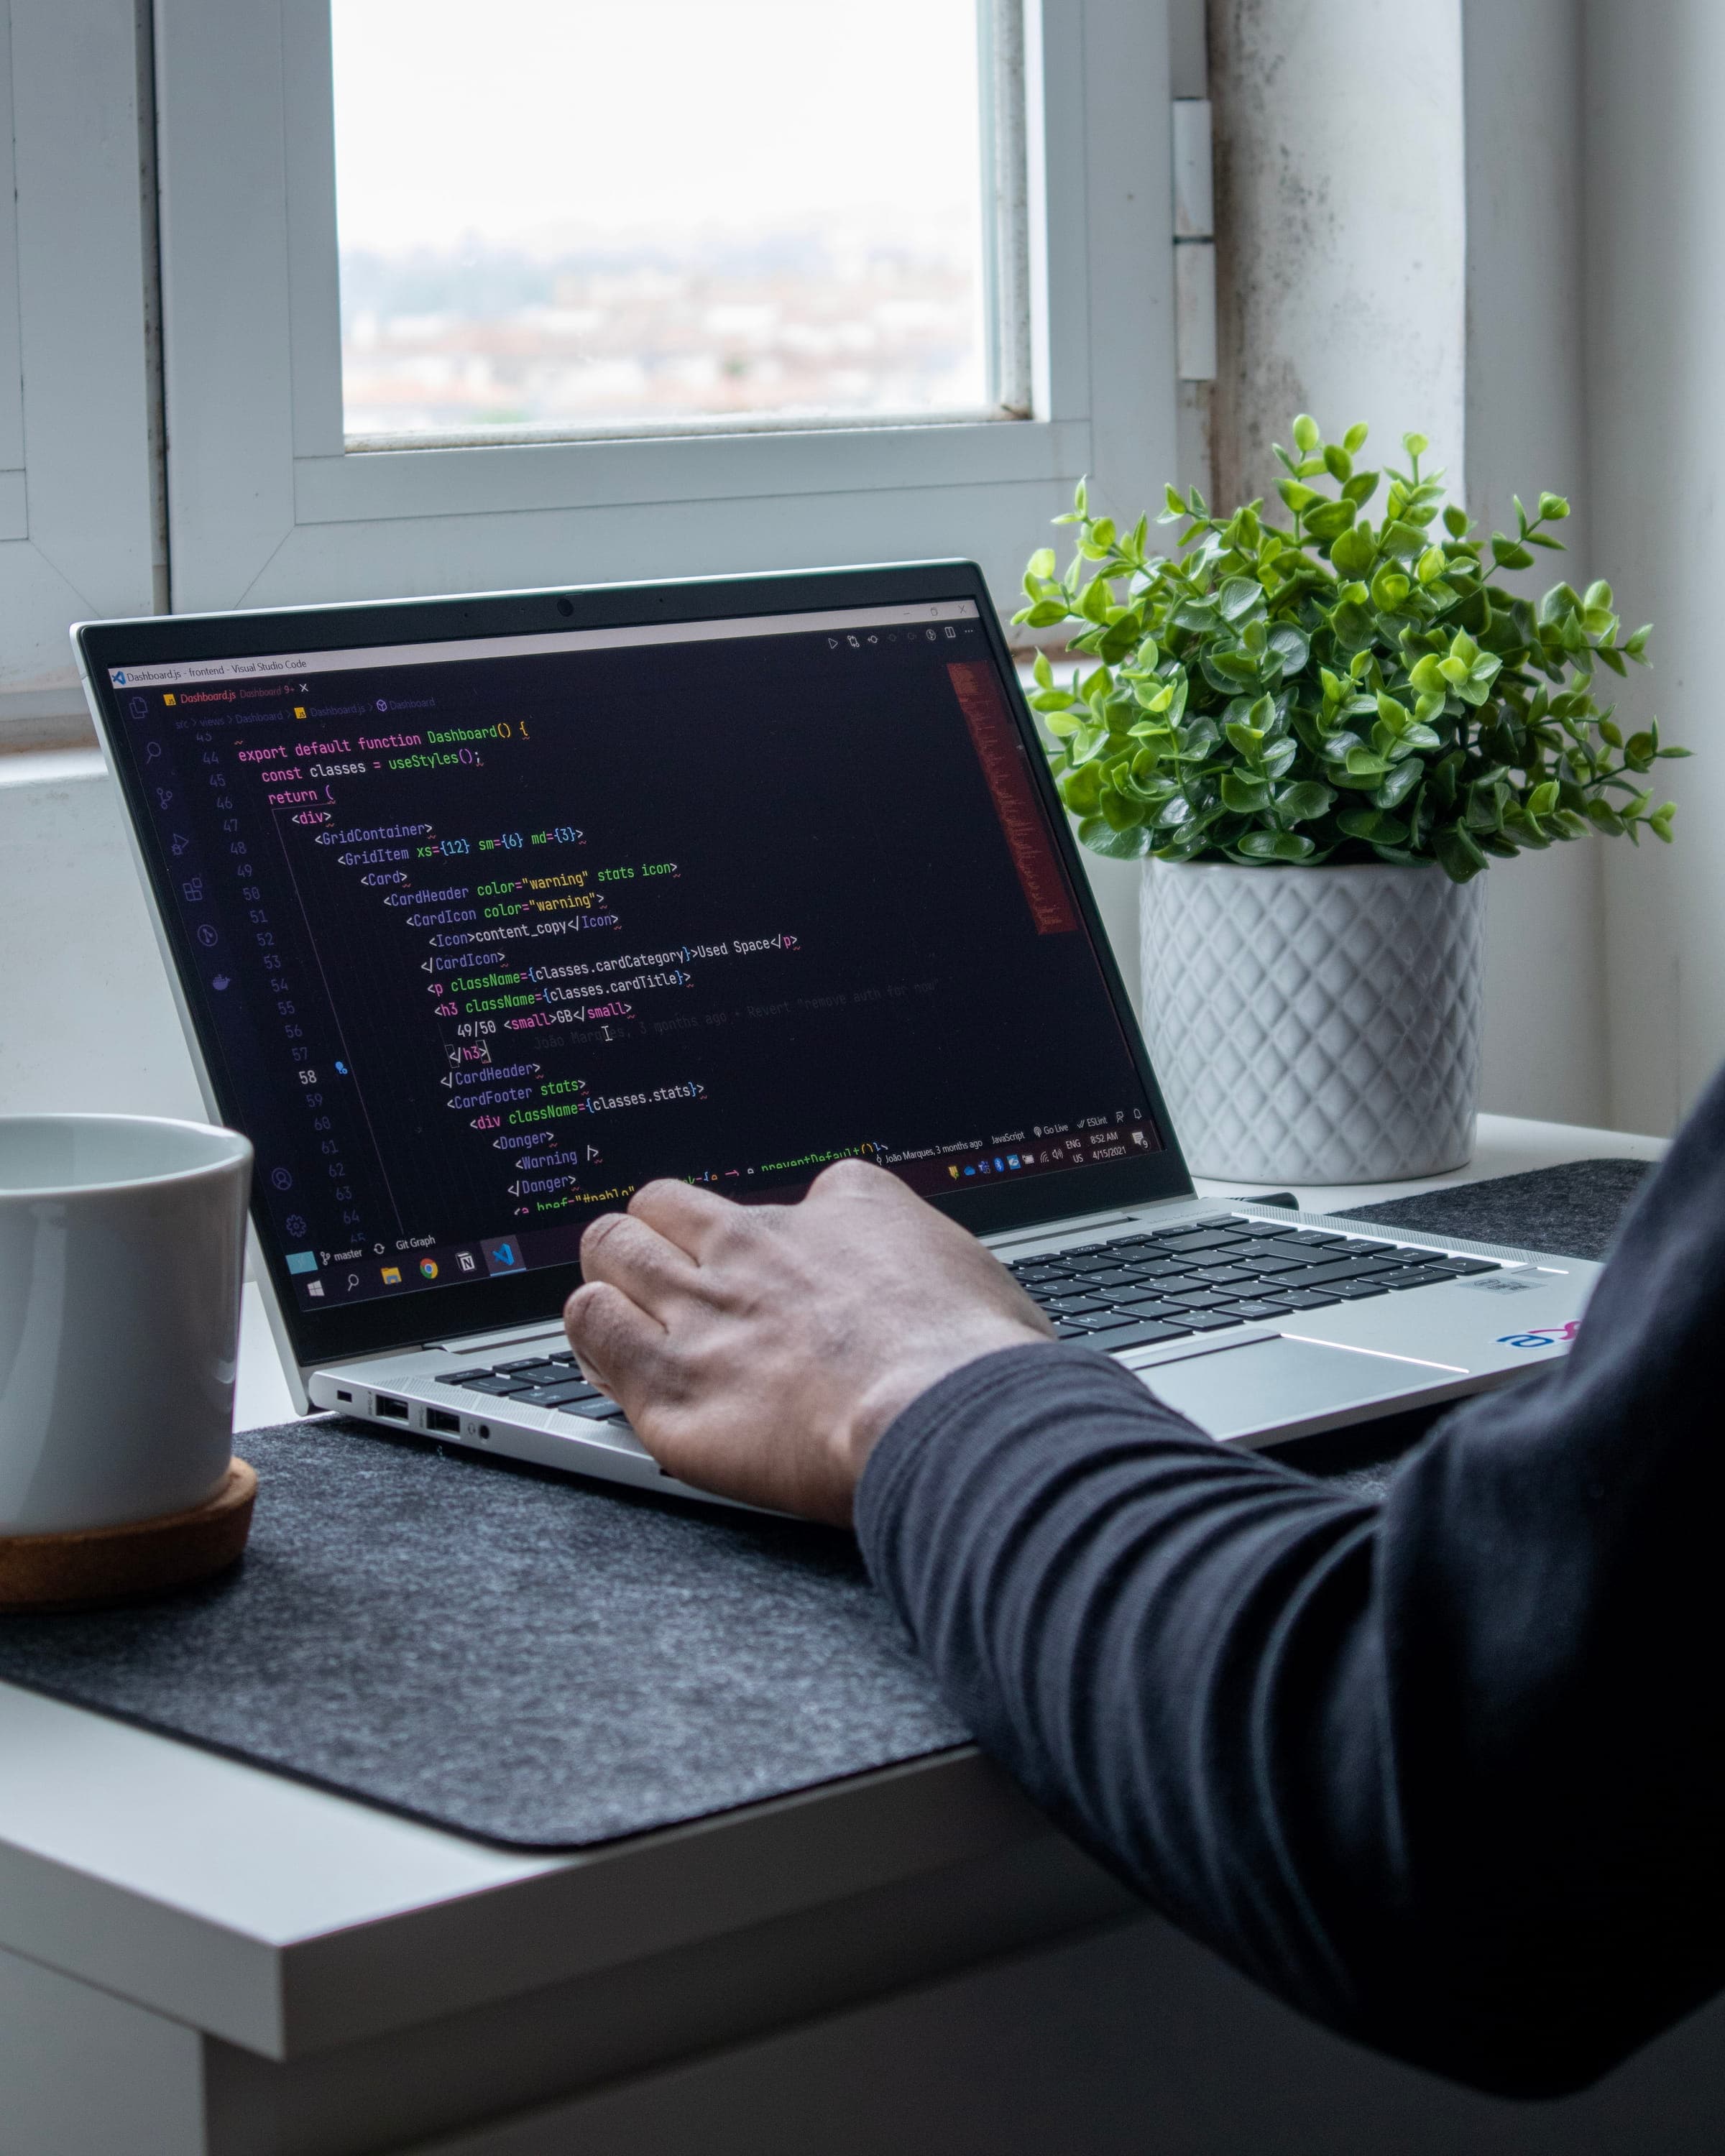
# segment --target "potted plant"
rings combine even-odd
[[[1084,843],[1103,855],[1145,862],[1141,917],[1145,1022],[1153,1052],[1194,1170],[1219,1178],[1322,1183],[1384,1180],[1444,1171],[1470,1157],[1478,1082],[1484,920],[1481,872],[1493,859],[1593,834],[1670,837],[1673,804],[1656,805],[1643,781],[1656,760],[1687,753],[1661,744],[1656,723],[1627,735],[1595,697],[1598,673],[1644,661],[1648,629],[1621,639],[1610,586],[1557,584],[1537,606],[1498,581],[1531,565],[1569,506],[1549,492],[1486,546],[1422,462],[1426,439],[1405,435],[1406,470],[1358,470],[1363,425],[1332,444],[1301,414],[1278,487],[1291,521],[1272,522],[1257,500],[1223,519],[1170,486],[1163,522],[1184,524],[1175,553],[1151,553],[1147,518],[1124,532],[1076,495],[1076,552],[1062,577],[1050,548],[1031,559],[1019,621],[1040,630],[1076,623],[1069,648],[1099,663],[1064,686],[1040,654],[1032,701],[1048,730],[1057,786]],[[1388,480],[1380,521],[1367,512]]]

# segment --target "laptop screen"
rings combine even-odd
[[[1122,1028],[975,598],[109,666],[104,670],[136,814],[147,819],[184,982],[224,1111],[256,1144],[262,1230],[281,1286],[305,1314],[572,1264],[584,1226],[654,1177],[685,1178],[742,1200],[791,1198],[829,1162],[863,1158],[936,1199],[1053,1178],[1163,1148],[1138,1049]]]

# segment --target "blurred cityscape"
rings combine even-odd
[[[987,362],[975,226],[952,234],[828,228],[731,238],[684,233],[514,248],[475,241],[441,251],[344,249],[341,258],[344,400],[348,437],[459,436],[537,430],[606,432],[743,417],[762,424],[820,418],[982,412],[988,403]]]

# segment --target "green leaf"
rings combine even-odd
[[[1339,483],[1346,483],[1352,475],[1352,457],[1345,448],[1339,445],[1332,444],[1325,448],[1322,452],[1325,466],[1330,476]]]
[[[1220,611],[1228,621],[1238,623],[1264,600],[1263,588],[1254,578],[1230,578],[1223,585],[1218,597]]]
[[[1297,517],[1311,508],[1324,504],[1326,497],[1293,478],[1286,478],[1277,482],[1277,492],[1291,512]]]
[[[1232,772],[1224,772],[1220,781],[1220,798],[1224,806],[1238,814],[1251,814],[1260,812],[1269,805],[1271,796],[1267,782]]]
[[[1081,842],[1088,849],[1106,858],[1122,860],[1140,860],[1149,854],[1154,842],[1151,830],[1139,824],[1117,828],[1101,817],[1090,817],[1080,823],[1077,834]]]
[[[1424,766],[1411,757],[1395,765],[1371,798],[1380,810],[1394,810],[1416,788],[1425,774]]]
[[[1249,762],[1255,762],[1260,757],[1264,742],[1264,736],[1260,731],[1248,725],[1237,721],[1227,721],[1223,728],[1225,737],[1240,756]]]
[[[1376,548],[1369,527],[1357,526],[1343,531],[1334,540],[1330,549],[1331,561],[1339,573],[1351,578],[1363,578],[1368,572],[1375,557]]]
[[[1348,750],[1343,762],[1348,775],[1358,778],[1375,780],[1383,778],[1390,768],[1389,761],[1363,744]]]
[[[1567,499],[1553,492],[1542,491],[1538,498],[1538,512],[1542,520],[1557,521],[1566,520],[1571,513],[1571,506]]]
[[[1312,840],[1305,835],[1291,832],[1259,830],[1247,833],[1240,839],[1236,850],[1249,860],[1294,863],[1307,860],[1316,850]]]
[[[1338,501],[1323,501],[1306,514],[1306,529],[1312,538],[1321,545],[1331,544],[1353,524],[1356,514],[1355,505],[1345,498]]]
[[[1431,851],[1454,882],[1466,883],[1486,866],[1486,856],[1470,833],[1459,824],[1452,824],[1441,826],[1432,834]]]
[[[1402,437],[1402,445],[1409,456],[1415,459],[1425,454],[1430,446],[1428,438],[1418,433],[1406,433]]]
[[[1333,790],[1317,781],[1304,780],[1285,786],[1275,798],[1276,813],[1287,824],[1312,820],[1326,814],[1337,797]]]
[[[1501,533],[1494,533],[1491,541],[1491,550],[1496,565],[1501,570],[1518,570],[1532,567],[1535,557],[1527,547]]]
[[[1288,624],[1279,624],[1268,633],[1268,649],[1281,659],[1284,679],[1304,670],[1309,654],[1309,640],[1301,631]]]
[[[1465,511],[1458,506],[1452,505],[1444,509],[1443,523],[1453,539],[1459,541],[1465,538],[1468,527],[1468,520]]]
[[[1350,455],[1357,455],[1368,437],[1368,429],[1364,423],[1357,423],[1348,428],[1343,438],[1343,447]]]
[[[1292,433],[1296,445],[1304,454],[1308,455],[1317,448],[1322,439],[1321,429],[1314,418],[1309,414],[1301,413],[1294,419]]]

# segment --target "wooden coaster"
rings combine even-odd
[[[200,1581],[237,1563],[246,1546],[257,1487],[257,1476],[249,1464],[235,1457],[218,1492],[196,1508],[145,1521],[68,1532],[0,1537],[0,1612],[64,1610],[149,1599]]]

